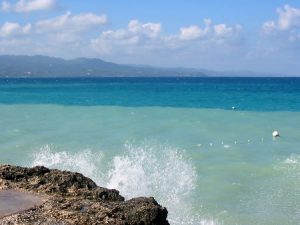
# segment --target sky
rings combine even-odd
[[[235,71],[244,70],[300,76],[300,0],[228,0],[224,1],[216,0],[93,0],[0,0],[0,54],[27,55],[44,55],[67,58],[91,57],[113,62],[127,64],[137,64],[168,67],[188,67],[222,71]]]

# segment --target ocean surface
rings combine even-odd
[[[154,196],[160,203],[168,208],[170,224],[175,225],[292,225],[300,224],[300,78],[98,78],[80,79],[0,79],[0,163],[8,163],[26,166],[42,165],[53,168],[65,169],[80,172],[96,181],[98,185],[118,189],[127,199],[139,196]],[[282,137],[273,138],[271,133],[277,129]]]

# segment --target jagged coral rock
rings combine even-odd
[[[126,201],[124,199],[117,190],[98,187],[95,182],[79,173],[50,169],[40,166],[30,168],[8,165],[2,165],[0,168],[0,189],[10,189],[34,193],[41,194],[47,197],[47,201],[42,204],[22,212],[17,213],[0,219],[0,224],[49,224],[53,225],[64,224],[99,224],[132,225],[168,225],[167,216],[167,209],[161,206],[151,197],[142,197],[136,198]]]

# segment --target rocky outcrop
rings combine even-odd
[[[40,166],[29,168],[7,165],[2,165],[0,168],[0,189],[11,189],[40,194],[47,197],[47,201],[26,211],[17,213],[0,219],[0,224],[65,224],[99,224],[132,225],[168,225],[167,216],[167,209],[159,205],[154,198],[139,197],[126,201],[124,199],[117,190],[110,189],[99,187],[90,179],[79,173],[50,169]]]

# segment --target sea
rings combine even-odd
[[[43,165],[47,167],[80,172],[94,180],[98,185],[118,189],[126,199],[142,196],[153,196],[162,205],[168,208],[168,221],[173,225],[300,225],[300,78],[175,78],[36,78],[0,79],[0,163],[27,166]],[[271,133],[276,130],[280,133],[280,137],[274,138]]]

